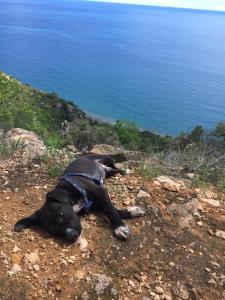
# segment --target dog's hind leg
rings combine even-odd
[[[134,206],[130,207],[126,208],[128,209],[123,209],[121,210],[117,209],[117,211],[119,214],[122,220],[123,219],[128,219],[136,217],[140,217],[144,215],[145,214],[145,210],[142,208],[138,206]]]

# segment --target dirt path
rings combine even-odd
[[[44,167],[37,165],[33,165],[29,168],[19,166],[14,167],[7,163],[0,165],[0,207],[1,211],[0,228],[0,299],[16,300],[29,299],[119,299],[123,300],[138,299],[142,300],[199,299],[221,300],[225,298],[225,241],[221,235],[225,228],[225,201],[223,194],[213,196],[220,203],[217,207],[199,200],[199,195],[195,190],[183,189],[178,192],[170,192],[151,182],[146,181],[134,174],[124,177],[118,176],[107,181],[106,185],[114,202],[121,208],[134,204],[146,206],[147,212],[145,217],[127,221],[133,233],[129,241],[122,242],[113,237],[111,229],[106,219],[101,215],[94,214],[87,216],[82,219],[86,244],[68,246],[39,231],[29,230],[19,233],[13,232],[13,225],[18,219],[31,213],[43,203],[46,192],[54,186],[55,181],[47,177]],[[136,198],[139,190],[145,190],[150,196]]]

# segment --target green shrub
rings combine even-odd
[[[168,173],[165,167],[159,162],[155,161],[150,161],[148,162],[144,161],[146,162],[142,162],[138,170],[139,174],[143,177],[147,179],[150,179],[155,178],[161,175],[165,175]]]
[[[118,120],[114,126],[114,129],[118,136],[121,144],[128,149],[137,150],[138,147],[139,149],[140,139],[140,132],[138,128],[135,123],[124,121]]]

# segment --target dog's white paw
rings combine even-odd
[[[127,210],[131,213],[131,217],[136,217],[143,216],[145,214],[145,210],[142,208],[138,206],[134,206],[132,207],[128,207]]]
[[[121,226],[116,229],[115,230],[115,235],[119,238],[125,240],[126,240],[130,237],[131,233],[131,232],[128,226],[126,225],[122,226]]]

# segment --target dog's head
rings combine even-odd
[[[28,228],[34,225],[40,226],[50,234],[52,235],[61,237],[72,243],[76,241],[82,233],[82,229],[79,217],[73,210],[68,200],[68,193],[64,190],[57,189],[48,193],[46,199],[45,203],[40,209],[30,216],[22,219],[16,223],[14,227],[15,231],[20,231],[24,229]]]

